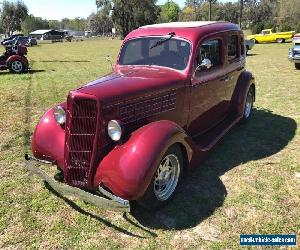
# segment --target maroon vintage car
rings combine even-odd
[[[236,124],[241,120],[246,121],[250,117],[255,96],[255,85],[253,75],[245,70],[245,62],[246,54],[243,34],[237,25],[225,22],[186,22],[159,24],[141,27],[131,32],[125,39],[115,66],[113,72],[69,93],[67,101],[49,110],[44,114],[36,128],[32,140],[32,148],[33,156],[25,155],[28,161],[27,168],[44,179],[58,192],[65,195],[72,195],[96,205],[113,209],[129,210],[129,201],[135,200],[145,207],[155,209],[164,205],[173,197],[183,172],[203,159],[214,145]],[[50,163],[59,167],[64,178],[62,182],[57,182],[38,167],[39,163]]]

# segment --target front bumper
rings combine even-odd
[[[298,53],[297,55],[291,56],[288,57],[290,61],[296,63],[300,63],[300,56]]]
[[[112,194],[100,187],[99,186],[99,191],[108,198],[106,198],[90,193],[78,188],[74,187],[58,182],[52,178],[44,171],[36,165],[43,164],[54,164],[51,162],[37,159],[33,157],[26,154],[25,157],[26,162],[25,166],[29,172],[38,176],[45,181],[57,192],[63,196],[71,195],[72,196],[99,207],[111,210],[130,212],[130,205],[128,200],[125,200]]]

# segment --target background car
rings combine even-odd
[[[257,43],[267,43],[272,42],[283,43],[287,40],[291,39],[295,35],[295,31],[281,32],[279,32],[273,33],[272,29],[264,29],[266,30],[261,30],[263,31],[259,34],[256,34],[247,36],[247,39],[250,40],[254,40],[256,44]]]
[[[255,45],[255,41],[253,40],[245,40],[246,51],[246,55],[247,55],[249,50],[251,50],[254,46]]]
[[[293,47],[289,49],[289,57],[288,55],[289,60],[295,64],[295,68],[299,70],[300,70],[300,33],[294,36],[293,42],[294,46]]]
[[[3,44],[3,43],[9,40],[12,40],[19,37],[23,37],[25,35],[21,34],[15,34],[11,36],[2,40],[1,43],[2,46]]]
[[[17,39],[19,44],[26,46],[30,46],[37,45],[37,40],[34,38],[26,36],[21,36],[14,39]]]

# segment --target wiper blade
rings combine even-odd
[[[175,32],[170,32],[168,35],[170,36],[165,39],[160,40],[155,43],[155,44],[150,47],[150,49],[152,49],[163,44],[164,43],[168,41],[173,37],[175,36]]]

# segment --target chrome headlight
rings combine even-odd
[[[121,139],[122,135],[122,128],[119,122],[115,120],[112,120],[108,122],[108,134],[110,138],[114,141],[119,141]]]
[[[58,106],[54,108],[54,117],[57,123],[61,125],[63,125],[66,121],[66,115],[65,110],[60,106]]]

